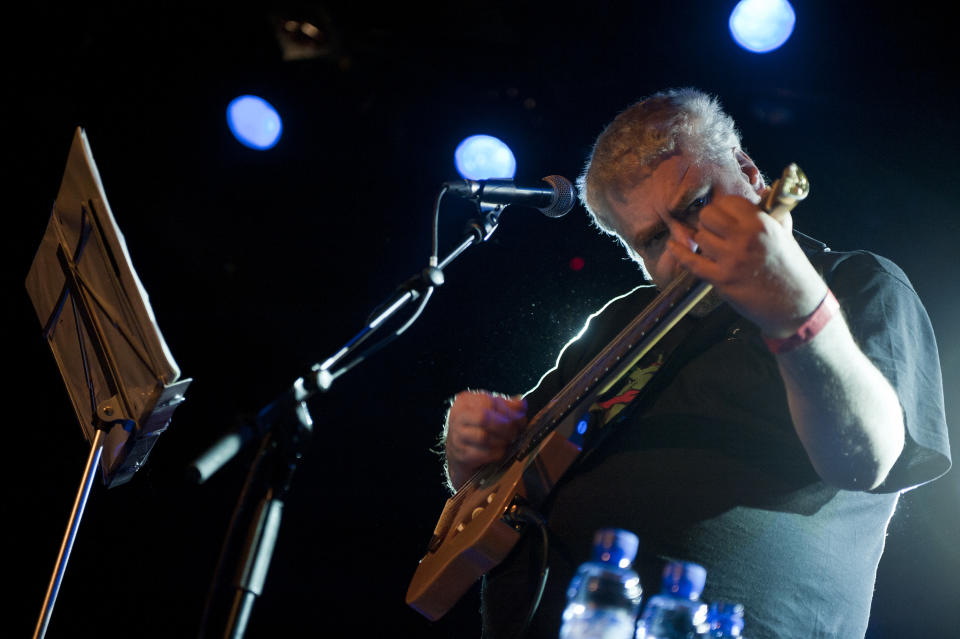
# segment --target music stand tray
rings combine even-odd
[[[112,214],[86,135],[78,126],[74,136],[62,182],[46,230],[27,277],[25,284],[67,389],[75,413],[91,452],[35,637],[43,635],[97,465],[108,488],[127,483],[144,463],[192,380],[180,380],[180,372],[158,328],[146,293],[132,265],[125,241]]]

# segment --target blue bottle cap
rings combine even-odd
[[[662,581],[662,591],[671,595],[692,600],[698,599],[704,587],[706,578],[706,571],[704,567],[693,562],[671,561],[665,565]]]
[[[626,530],[609,528],[598,530],[594,536],[592,561],[613,564],[622,568],[629,567],[636,556],[639,546],[639,538],[633,533]]]
[[[744,620],[743,618],[744,608],[742,604],[720,600],[711,603],[708,614],[708,622],[711,630],[721,631],[723,636],[734,637],[740,637],[744,626]]]

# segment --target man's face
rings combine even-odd
[[[756,168],[744,153],[731,151],[730,161],[723,165],[696,163],[686,151],[668,156],[646,172],[640,181],[623,192],[623,201],[610,200],[611,220],[620,236],[641,256],[647,269],[658,288],[662,288],[679,274],[680,268],[666,247],[668,237],[683,239],[684,231],[696,230],[700,210],[718,196],[724,194],[739,195],[759,204],[761,187]]]

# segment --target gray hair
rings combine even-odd
[[[580,199],[596,226],[605,233],[617,236],[632,259],[642,264],[642,260],[624,239],[619,237],[610,219],[609,207],[611,198],[623,200],[623,193],[638,182],[661,161],[671,155],[684,151],[691,154],[698,163],[712,162],[724,163],[733,161],[732,150],[741,148],[740,136],[731,117],[725,113],[716,98],[692,87],[662,91],[632,105],[618,115],[599,135],[577,183]]]

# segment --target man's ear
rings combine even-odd
[[[734,149],[734,156],[741,171],[749,183],[751,187],[756,193],[761,194],[766,188],[760,171],[750,157],[741,149]]]

